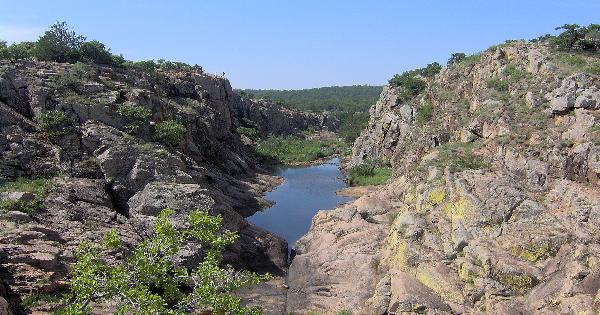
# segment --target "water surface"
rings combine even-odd
[[[286,239],[291,249],[300,237],[307,232],[311,224],[313,216],[320,210],[335,208],[339,204],[351,200],[351,198],[337,195],[336,191],[346,187],[343,176],[339,168],[339,158],[334,158],[320,165],[304,167],[288,167],[279,169],[276,174],[284,178],[283,183],[272,191],[266,194],[266,199],[276,202],[273,206],[257,213],[250,217],[249,221],[261,227]]]

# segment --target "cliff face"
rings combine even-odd
[[[148,234],[154,218],[162,208],[170,207],[176,211],[176,220],[181,220],[190,210],[199,209],[223,215],[225,227],[238,232],[241,238],[225,253],[227,261],[237,267],[280,274],[287,269],[287,244],[283,239],[250,224],[244,219],[267,203],[259,195],[274,184],[274,177],[262,174],[256,167],[252,152],[243,144],[235,131],[238,119],[233,108],[234,95],[228,80],[200,72],[180,71],[160,71],[149,73],[115,68],[26,61],[12,63],[0,61],[0,179],[10,181],[20,177],[39,178],[45,189],[31,193],[26,185],[1,193],[0,199],[11,204],[35,206],[30,213],[0,210],[0,311],[6,298],[16,308],[20,296],[36,292],[50,293],[63,288],[68,265],[73,261],[73,250],[84,240],[99,241],[107,230],[115,229],[127,245],[132,245]],[[160,124],[169,120],[185,128],[183,134],[169,138],[161,137]],[[181,255],[184,263],[198,260],[198,249],[191,248]]]
[[[309,129],[319,129],[334,132],[338,131],[339,127],[339,121],[326,113],[312,113],[304,112],[289,108],[283,107],[267,100],[258,100],[243,98],[236,95],[233,104],[235,115],[239,122],[243,123],[246,122],[255,125],[259,133],[264,137],[270,134],[285,135],[295,135]]]
[[[369,125],[355,143],[351,164],[356,165],[370,159],[381,159],[391,162],[395,176],[387,184],[347,205],[317,215],[308,234],[296,243],[297,254],[290,266],[288,312],[304,313],[310,310],[350,310],[360,314],[409,313],[480,313],[493,314],[598,312],[597,298],[600,287],[600,196],[598,184],[600,177],[600,77],[568,63],[569,56],[552,51],[540,43],[514,42],[492,48],[477,56],[445,69],[427,82],[427,89],[417,97],[402,101],[395,89],[386,86],[378,103],[372,107]],[[600,61],[598,56],[580,55],[589,64]]]

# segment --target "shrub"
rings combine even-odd
[[[40,115],[37,119],[38,123],[40,129],[45,132],[52,136],[59,136],[65,134],[71,128],[73,123],[69,117],[65,113],[61,111],[50,111]]]
[[[589,66],[586,70],[586,72],[593,74],[600,75],[600,62],[596,62]]]
[[[496,91],[503,92],[507,92],[509,87],[509,85],[507,81],[502,80],[498,78],[492,78],[494,79],[489,79],[487,82],[487,87],[495,89]]]
[[[86,37],[77,34],[69,28],[65,22],[57,22],[39,38],[36,44],[35,54],[38,59],[43,60],[47,60],[61,62],[75,62],[80,60],[80,47]]]
[[[269,279],[269,275],[259,276],[249,271],[235,271],[230,267],[222,268],[222,250],[236,240],[238,234],[228,231],[220,232],[222,220],[221,216],[210,216],[206,212],[196,211],[191,212],[188,217],[189,228],[182,230],[176,228],[171,221],[174,210],[164,209],[157,218],[152,236],[138,243],[127,258],[113,263],[113,253],[117,251],[128,252],[130,249],[123,246],[115,230],[106,234],[101,244],[83,241],[76,252],[76,261],[73,266],[68,284],[71,292],[65,302],[66,307],[60,313],[65,314],[86,314],[90,312],[88,303],[110,301],[116,303],[119,314],[188,314],[198,308],[209,309],[215,314],[260,314],[260,309],[241,306],[240,299],[232,295],[233,291],[244,286],[253,285]],[[176,264],[177,255],[182,246],[191,242],[199,244],[204,251],[203,258],[191,271]]]
[[[343,138],[349,145],[353,144],[356,139],[361,133],[363,129],[367,127],[369,119],[369,113],[339,113],[335,116],[340,120],[339,136]]]
[[[448,60],[447,65],[449,66],[460,63],[461,62],[466,59],[466,54],[464,53],[453,53]]]
[[[35,43],[31,42],[23,42],[17,43],[7,46],[4,41],[4,45],[0,47],[0,59],[7,59],[15,61],[20,59],[24,59],[33,57],[34,53]]]
[[[402,99],[407,100],[416,96],[426,89],[426,83],[419,76],[421,71],[418,69],[416,70],[408,71],[401,74],[397,74],[391,79],[389,81],[390,86],[395,87],[399,89],[399,94]]]
[[[506,66],[503,70],[503,74],[507,77],[508,77],[510,81],[515,82],[519,81],[527,76],[526,72],[518,68],[515,64],[510,63],[506,65]]]
[[[557,30],[563,30],[559,35],[549,38],[549,43],[556,48],[564,50],[598,51],[600,48],[600,24],[591,24],[586,27],[582,27],[576,24],[565,24],[555,29]]]
[[[480,169],[488,167],[488,165],[481,157],[476,155],[473,153],[474,145],[473,143],[448,143],[441,146],[440,145],[439,154],[436,160],[434,160],[434,164],[440,167],[449,167],[451,171],[458,172],[469,169]]]
[[[416,114],[416,116],[415,120],[417,124],[418,125],[422,125],[428,121],[433,117],[433,110],[434,112],[433,104],[430,102],[425,102],[419,109]]]
[[[243,135],[251,139],[256,140],[259,138],[259,134],[256,128],[246,127],[239,126],[237,129],[238,134]]]
[[[183,140],[186,130],[184,125],[178,121],[174,120],[168,120],[157,123],[155,127],[155,138],[159,141],[165,144],[174,146],[179,144]]]
[[[27,192],[32,193],[36,196],[31,200],[0,200],[0,209],[8,211],[18,211],[30,214],[33,214],[39,211],[44,207],[41,200],[47,193],[49,186],[49,180],[46,178],[30,178],[20,177],[12,181],[0,181],[0,192]]]
[[[134,103],[125,103],[118,107],[117,112],[120,115],[128,119],[129,122],[126,128],[132,131],[137,129],[151,117],[151,111],[143,106],[132,104]]]
[[[420,69],[420,74],[425,77],[432,77],[439,73],[441,71],[442,67],[439,63],[435,62],[434,63],[428,64],[427,67]]]
[[[349,169],[347,175],[348,182],[350,186],[380,185],[386,182],[390,178],[391,174],[391,168],[380,160],[369,160],[364,162]]]
[[[114,64],[114,60],[112,55],[109,50],[106,49],[104,44],[100,42],[96,41],[90,41],[88,42],[83,42],[80,47],[80,52],[82,60],[99,64],[112,65]]]

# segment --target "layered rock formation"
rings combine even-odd
[[[284,240],[247,222],[244,218],[252,214],[268,202],[260,197],[262,192],[272,187],[277,178],[263,174],[255,164],[253,152],[241,142],[236,130],[238,120],[233,106],[235,97],[227,80],[196,71],[167,71],[145,72],[115,68],[28,61],[0,62],[0,179],[9,181],[19,178],[47,178],[45,191],[35,195],[18,191],[2,194],[2,201],[30,203],[34,197],[39,201],[29,214],[17,211],[0,211],[0,314],[10,304],[14,312],[20,313],[20,299],[34,293],[51,294],[64,288],[68,266],[73,260],[73,250],[84,240],[99,241],[107,230],[115,229],[127,245],[131,246],[149,233],[154,218],[162,208],[170,207],[176,211],[176,220],[181,221],[190,210],[199,209],[224,216],[225,228],[239,232],[240,238],[226,253],[226,260],[236,267],[283,275],[287,267],[287,245]],[[156,127],[163,121],[173,121],[186,128],[183,136],[167,142],[161,141]],[[198,248],[189,248],[182,256],[188,264],[198,259]]]
[[[306,130],[311,129],[321,130],[335,132],[339,130],[339,121],[333,117],[326,113],[310,113],[284,107],[267,100],[242,98],[236,95],[233,106],[236,116],[241,123],[247,122],[255,126],[260,134],[264,137],[270,134],[287,135],[296,135]]]
[[[590,314],[599,312],[600,266],[600,128],[600,77],[563,62],[560,54],[543,45],[519,41],[495,47],[448,68],[427,81],[427,89],[416,98],[402,99],[395,88],[385,87],[378,103],[372,107],[369,125],[355,143],[351,164],[356,165],[370,159],[380,159],[391,162],[395,176],[387,184],[349,204],[316,216],[309,232],[296,245],[297,254],[290,267],[287,312],[294,313],[351,311],[355,314]],[[599,56],[583,55],[588,63],[599,62]]]

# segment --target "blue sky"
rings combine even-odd
[[[66,21],[79,33],[103,42],[115,52],[133,60],[161,58],[200,64],[209,72],[225,72],[235,88],[280,88],[291,89],[338,85],[367,84],[384,84],[393,74],[425,65],[433,61],[445,62],[452,51],[476,52],[507,39],[531,38],[553,31],[553,27],[566,23],[600,23],[600,1],[596,0],[524,0],[484,1],[480,0],[418,1],[380,1],[324,0],[286,1],[282,0],[192,1],[115,0],[93,1],[26,1],[0,0],[0,38],[10,41],[35,40],[46,28],[57,20]]]

